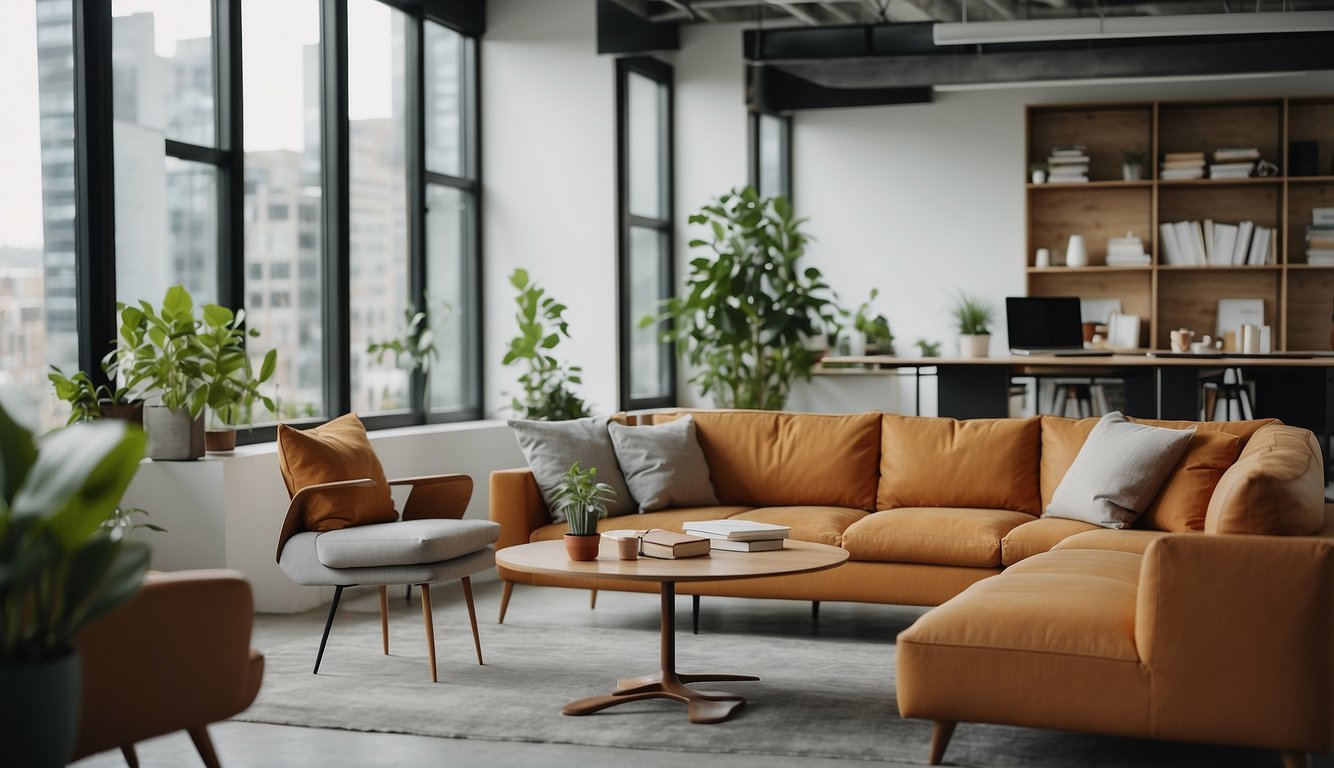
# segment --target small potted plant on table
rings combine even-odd
[[[959,329],[959,357],[970,358],[987,357],[990,343],[990,325],[994,318],[994,307],[983,299],[960,293],[953,311]]]
[[[597,521],[606,516],[605,502],[615,498],[616,493],[609,484],[595,482],[596,468],[581,469],[580,463],[576,461],[565,474],[562,483],[557,486],[553,501],[557,512],[564,515],[568,521],[570,530],[565,536],[565,544],[569,559],[577,561],[597,560],[601,536],[597,529]]]

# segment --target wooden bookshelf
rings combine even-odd
[[[1334,267],[1307,265],[1305,235],[1315,207],[1334,207],[1334,96],[1197,101],[1152,101],[1091,104],[1034,105],[1026,108],[1026,167],[1046,160],[1055,145],[1083,144],[1090,159],[1088,183],[1025,184],[1027,220],[1025,269],[1028,295],[1075,295],[1086,298],[1120,298],[1123,311],[1143,317],[1141,345],[1157,349],[1170,348],[1169,331],[1182,326],[1213,335],[1219,298],[1262,298],[1277,350],[1329,350],[1331,306],[1334,301]],[[1207,219],[1232,224],[1245,220],[1274,229],[1273,264],[1216,266],[1166,264],[1158,234],[1160,223]],[[1279,176],[1237,179],[1160,180],[1157,165],[1167,152],[1205,152],[1207,158],[1218,147],[1257,147],[1263,159],[1279,167]],[[1151,258],[1150,267],[1106,267],[1107,240],[1129,232],[1142,239]],[[1035,250],[1048,247],[1056,264],[1062,263],[1070,234],[1083,234],[1090,260],[1087,268],[1035,267]],[[1293,141],[1316,141],[1318,175],[1295,175],[1288,149]],[[1150,158],[1142,181],[1122,181],[1122,152],[1138,148]]]

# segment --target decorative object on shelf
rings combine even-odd
[[[1065,264],[1068,267],[1084,267],[1088,266],[1088,253],[1083,235],[1076,234],[1069,237],[1066,253]]]
[[[1182,353],[1189,352],[1195,335],[1192,330],[1184,327],[1170,331],[1170,339],[1173,352]]]
[[[1135,267],[1148,266],[1152,263],[1150,257],[1145,251],[1143,241],[1132,232],[1127,232],[1124,237],[1109,238],[1107,245],[1106,265],[1117,267]]]
[[[1148,162],[1148,155],[1142,148],[1126,149],[1122,153],[1123,162],[1122,167],[1122,176],[1124,181],[1140,181],[1143,177],[1143,171]]]
[[[1315,176],[1319,174],[1318,153],[1318,142],[1309,140],[1294,140],[1289,143],[1289,176]]]
[[[137,593],[149,561],[148,545],[122,539],[123,527],[108,524],[144,453],[145,438],[142,430],[117,419],[76,425],[47,434],[39,443],[0,406],[0,432],[5,476],[0,491],[0,614],[5,617],[4,633],[0,633],[0,739],[7,764],[31,766],[64,765],[73,751],[80,709],[80,659],[71,644],[80,630]]]
[[[1265,300],[1261,298],[1219,298],[1217,306],[1217,318],[1216,335],[1225,337],[1228,332],[1236,333],[1237,347],[1229,347],[1229,351],[1241,351],[1242,337],[1242,326],[1253,325],[1257,327],[1264,324],[1264,314]]]
[[[1046,268],[1051,266],[1050,249],[1046,248],[1038,248],[1035,255],[1034,266],[1038,268]]]
[[[423,412],[429,412],[431,392],[430,378],[432,366],[439,358],[439,350],[436,344],[436,323],[432,321],[430,296],[424,293],[421,311],[412,305],[404,310],[404,327],[399,337],[382,341],[369,341],[366,353],[375,355],[379,364],[387,353],[393,353],[395,367],[405,368],[420,379],[421,404]],[[447,302],[441,302],[441,311],[437,317],[448,317],[453,307]]]
[[[555,489],[552,500],[557,511],[565,516],[569,523],[569,532],[564,536],[567,553],[571,560],[588,561],[597,559],[601,535],[597,530],[597,521],[606,516],[605,502],[616,498],[616,491],[609,484],[595,482],[597,468],[580,469],[580,463],[576,460],[565,474],[562,481]]]
[[[719,407],[782,410],[794,380],[808,379],[815,357],[804,341],[833,325],[836,312],[832,293],[818,268],[801,266],[809,238],[785,197],[761,198],[753,187],[728,191],[689,217],[690,224],[705,226],[708,239],[691,240],[691,249],[705,249],[707,254],[692,259],[684,290],[665,302],[661,317],[641,319],[641,328],[665,320],[663,340],[677,342],[679,354],[698,372],[688,380]]]
[[[1253,324],[1247,323],[1240,326],[1239,334],[1241,350],[1241,354],[1258,354],[1262,353],[1260,336],[1260,326]]]
[[[918,347],[919,353],[923,358],[936,357],[940,357],[940,352],[941,342],[934,342],[923,339],[918,339],[913,343]],[[1334,345],[1334,317],[1331,320],[1331,341],[1333,347]]]
[[[1107,347],[1114,349],[1133,349],[1140,347],[1140,340],[1141,318],[1137,315],[1121,313],[1113,313],[1108,320]]]
[[[1048,165],[1045,163],[1034,163],[1030,165],[1030,178],[1032,183],[1037,184],[1042,184],[1046,183],[1048,176]]]
[[[1049,178],[1052,183],[1077,183],[1090,181],[1088,176],[1090,159],[1083,144],[1073,144],[1071,145],[1058,145],[1053,148],[1048,161],[1050,168]]]
[[[570,385],[582,383],[580,367],[564,365],[551,354],[562,337],[569,338],[568,325],[562,316],[566,306],[557,302],[532,280],[525,269],[515,269],[508,280],[518,293],[516,319],[520,331],[512,340],[502,362],[506,366],[523,363],[527,369],[517,379],[523,390],[522,397],[512,397],[510,409],[520,418],[530,420],[557,421],[585,418],[591,414],[584,400],[571,390]]]
[[[990,325],[994,321],[995,309],[991,304],[980,298],[960,293],[953,309],[953,314],[957,322],[959,334],[959,356],[966,358],[988,357],[990,340]]]

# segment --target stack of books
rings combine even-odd
[[[1111,266],[1129,267],[1134,266],[1148,266],[1151,262],[1150,256],[1145,252],[1142,240],[1129,231],[1124,238],[1109,238],[1107,248],[1106,265]]]
[[[1205,154],[1201,152],[1178,152],[1174,153],[1165,153],[1160,166],[1160,180],[1176,180],[1199,179],[1204,178],[1205,168]]]
[[[678,533],[661,529],[651,529],[640,533],[640,553],[645,556],[662,559],[678,559],[708,555],[711,549],[708,539],[687,533]]]
[[[1246,178],[1250,176],[1254,169],[1256,161],[1260,159],[1259,148],[1249,147],[1244,148],[1234,147],[1217,148],[1213,154],[1213,163],[1209,165],[1209,178],[1214,179],[1231,179]]]
[[[1089,159],[1084,145],[1056,145],[1052,150],[1048,163],[1050,169],[1049,178],[1050,183],[1076,183],[1088,181]]]
[[[1306,237],[1308,247],[1306,251],[1308,264],[1319,266],[1334,266],[1334,208],[1314,208],[1312,216],[1312,224],[1307,227]]]
[[[748,552],[778,550],[783,548],[783,541],[790,536],[790,527],[746,520],[727,519],[686,522],[682,527],[687,533],[706,538],[710,541],[711,548],[717,550]]]
[[[1252,220],[1231,224],[1206,219],[1202,221],[1186,221],[1160,224],[1161,250],[1164,264],[1171,266],[1225,266],[1262,265],[1275,263],[1275,232],[1273,228],[1256,225]]]

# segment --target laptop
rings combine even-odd
[[[1017,355],[1096,356],[1108,356],[1113,353],[1109,350],[1084,348],[1083,342],[1080,301],[1077,297],[1007,297],[1006,302],[1007,326],[1011,353]]]

